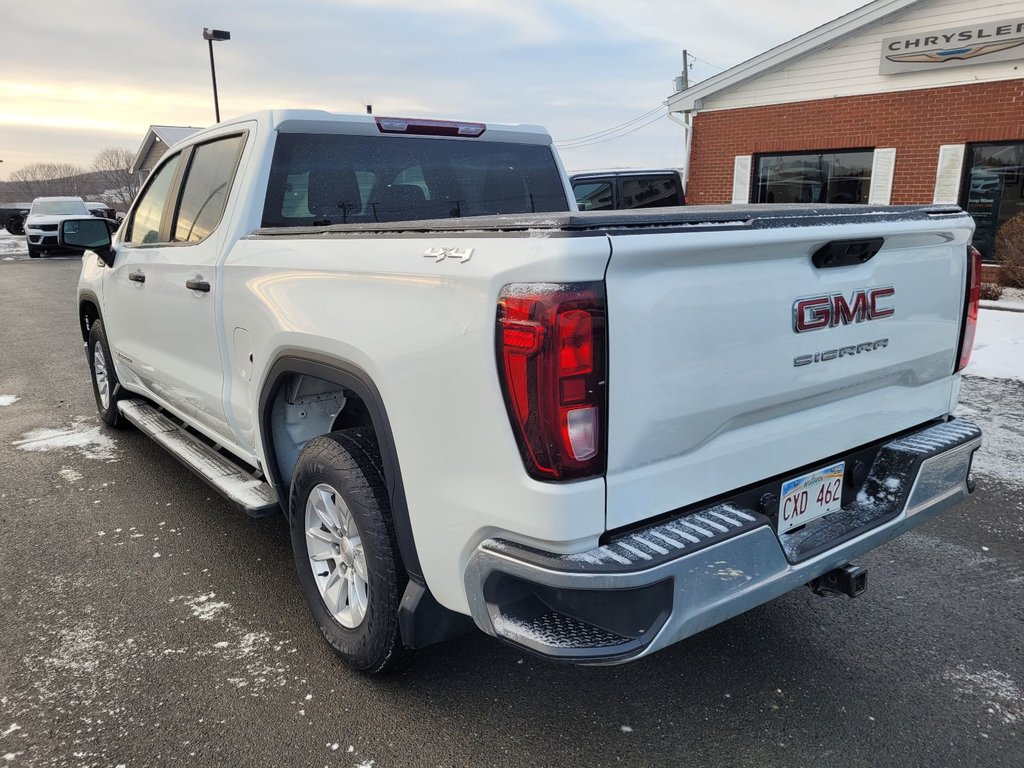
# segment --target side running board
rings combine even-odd
[[[279,509],[277,496],[270,485],[233,462],[199,439],[169,417],[147,402],[139,399],[118,401],[118,408],[125,418],[192,470],[209,485],[252,517],[263,517],[277,513]]]

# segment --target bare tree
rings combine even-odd
[[[138,176],[132,173],[130,169],[134,159],[134,152],[128,149],[116,147],[109,147],[99,152],[92,165],[92,170],[97,176],[104,190],[103,195],[111,201],[114,205],[122,210],[126,210],[138,192],[140,184]]]
[[[17,193],[27,201],[40,196],[57,196],[61,195],[82,196],[86,193],[85,187],[84,168],[70,163],[35,163],[24,166],[10,175],[9,182],[15,184]]]

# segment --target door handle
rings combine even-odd
[[[143,283],[145,282],[145,277],[144,273],[140,271],[129,273],[128,278],[129,280],[134,282]]]
[[[209,292],[211,288],[210,283],[204,280],[194,279],[190,279],[186,281],[185,285],[187,289],[202,292]]]

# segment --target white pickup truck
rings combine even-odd
[[[976,323],[980,272],[969,216],[950,207],[782,206],[679,207],[653,211],[579,212],[550,138],[541,128],[274,110],[217,125],[172,148],[154,170],[115,237],[97,218],[65,219],[59,233],[62,245],[85,249],[77,302],[98,408],[106,424],[134,423],[253,516],[282,510],[288,516],[301,589],[326,640],[356,669],[380,672],[408,648],[423,647],[471,626],[545,658],[601,665],[639,658],[805,584],[853,595],[864,589],[864,573],[850,561],[961,501],[972,490],[971,460],[982,439],[977,426],[952,416]]]

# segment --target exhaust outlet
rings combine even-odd
[[[851,564],[845,564],[814,579],[808,585],[817,595],[844,594],[850,597],[856,597],[866,591],[867,583],[867,569]]]

